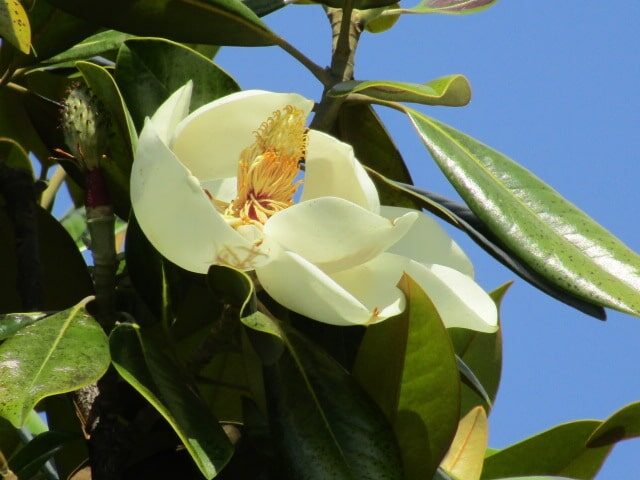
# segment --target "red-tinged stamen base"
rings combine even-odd
[[[295,179],[299,171],[298,164],[305,154],[307,142],[307,130],[304,124],[305,120],[304,111],[290,105],[280,110],[276,111],[256,130],[256,141],[242,151],[238,166],[237,185],[237,196],[224,210],[224,214],[228,219],[230,224],[235,227],[250,224],[262,227],[270,216],[292,205],[295,192],[302,182]],[[219,201],[212,199],[217,208],[220,209]]]

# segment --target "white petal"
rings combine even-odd
[[[137,219],[145,235],[161,254],[181,267],[194,272],[205,273],[212,263],[227,263],[245,269],[268,259],[268,252],[258,249],[255,244],[230,227],[212,205],[198,181],[176,158],[166,145],[160,139],[152,121],[147,119],[140,137],[131,175],[131,191],[132,205]]]
[[[377,303],[380,313],[375,312],[317,267],[295,253],[284,251],[277,258],[267,265],[256,269],[257,276],[265,291],[278,302],[287,308],[317,321],[339,326],[358,325],[365,325],[382,319],[382,311],[386,314],[394,314],[404,308],[404,297],[395,290],[393,281],[396,277],[383,279],[379,282],[390,285],[389,293],[385,292],[384,299],[388,304]],[[386,272],[384,266],[360,269],[360,275],[379,271],[383,276]],[[352,275],[345,274],[344,282],[350,286],[357,282],[357,275],[354,271]],[[377,292],[381,291],[383,286],[375,286]],[[363,300],[372,301],[372,297],[366,296]],[[369,280],[370,284],[373,289],[373,282]]]
[[[497,309],[494,302],[489,296],[472,278],[446,266],[438,265],[425,265],[411,260],[407,266],[406,271],[420,286],[428,295],[433,302],[441,317],[446,327],[460,327],[485,332],[493,332],[497,330]]]
[[[418,216],[417,212],[410,212],[392,221],[384,218],[348,201],[334,197],[323,197],[299,203],[277,213],[267,221],[264,230],[265,236],[274,239],[286,249],[294,251],[329,273],[347,269],[363,263],[379,255],[401,238],[409,229]]]
[[[254,133],[262,123],[268,119],[274,112],[290,105],[300,108],[308,114],[313,106],[313,102],[297,94],[275,93],[256,90],[249,90],[235,93],[221,98],[199,108],[186,117],[177,127],[171,147],[178,157],[191,171],[195,176],[202,180],[208,180],[235,176],[241,151],[254,142]]]
[[[414,223],[408,232],[399,241],[389,248],[389,252],[405,256],[420,263],[445,265],[469,276],[473,277],[474,273],[473,265],[459,246],[438,224],[434,219],[420,212],[419,218]],[[382,206],[380,214],[385,217],[391,219],[415,210],[400,207]]]
[[[380,206],[378,194],[372,181],[361,164],[355,157],[352,147],[322,132],[310,130],[308,135],[309,141],[305,159],[305,175],[301,201],[327,196],[343,198],[378,214]]]
[[[214,180],[200,181],[201,186],[210,193],[212,197],[218,200],[229,203],[237,196],[237,177],[229,177]]]
[[[362,303],[370,312],[375,312],[368,324],[376,323],[401,313],[405,307],[405,299],[404,295],[397,285],[409,260],[403,257],[387,253],[383,253],[365,264],[331,275],[334,280]]]
[[[173,93],[157,110],[152,117],[154,125],[159,137],[165,144],[169,145],[173,136],[174,131],[178,123],[188,115],[190,102],[193,88],[193,83],[190,79],[185,85]]]

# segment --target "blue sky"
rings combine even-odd
[[[519,161],[639,252],[640,234],[635,206],[640,202],[638,183],[640,176],[640,35],[640,1],[590,2],[580,0],[501,1],[492,9],[474,16],[404,16],[392,30],[381,35],[364,34],[358,51],[356,77],[362,79],[388,79],[422,82],[447,74],[462,73],[469,78],[475,95],[466,109],[424,108],[429,114],[477,138]],[[582,418],[604,418],[627,403],[640,399],[640,319],[609,311],[609,321],[602,323],[564,306],[518,280],[505,300],[503,312],[504,346],[503,382],[490,422],[490,444],[500,448],[559,423]],[[299,92],[317,100],[322,90],[313,77],[278,48],[223,48],[216,60],[238,80],[242,87]],[[266,18],[271,27],[322,65],[328,63],[331,33],[320,6],[291,6]],[[406,119],[398,112],[379,110],[409,165],[416,184],[452,197],[456,195],[419,141]],[[615,449],[597,479],[634,480],[640,471],[640,440],[624,442]],[[515,277],[455,231],[455,237],[475,262],[479,282],[489,290]]]

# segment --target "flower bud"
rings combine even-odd
[[[67,96],[63,102],[62,113],[62,126],[66,144],[82,168],[86,170],[98,169],[100,158],[106,153],[108,132],[107,116],[100,101],[87,87],[77,84],[70,88]]]

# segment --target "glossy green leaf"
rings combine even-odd
[[[108,2],[88,2],[84,0],[46,0],[50,3],[83,19],[117,30],[138,35],[163,37],[182,42],[224,45],[261,46],[273,44],[274,36],[256,14],[241,2],[234,0],[115,0]]]
[[[286,346],[286,350],[275,363],[264,367],[264,374],[270,422],[274,439],[289,473],[293,478],[351,480],[366,478],[385,479],[403,478],[400,459],[391,428],[380,411],[353,379],[337,362],[291,327],[286,327],[258,312],[242,320],[245,325]]]
[[[357,357],[354,369],[354,375],[388,416],[394,425],[403,456],[405,475],[408,480],[431,478],[448,449],[457,429],[459,414],[460,384],[453,348],[446,329],[430,299],[413,280],[405,276],[400,284],[408,303],[404,313],[399,316],[368,327]]]
[[[93,284],[85,262],[73,241],[58,221],[45,210],[38,207],[36,214],[38,239],[44,296],[43,304],[39,306],[44,310],[58,310],[65,309],[93,293]],[[22,311],[23,307],[16,287],[17,267],[15,255],[15,240],[12,227],[4,206],[0,199],[0,263],[3,267],[0,271],[0,313]]]
[[[111,333],[110,344],[113,363],[120,376],[141,394],[164,417],[174,430],[204,476],[209,479],[215,477],[233,455],[233,448],[218,421],[211,413],[203,400],[196,392],[195,388],[189,384],[183,372],[171,358],[165,354],[146,337],[137,325],[129,324],[120,324]]]
[[[10,138],[0,137],[0,163],[12,169],[25,171],[33,177],[33,167],[29,158],[28,153],[18,142]]]
[[[77,60],[88,59],[95,56],[101,55],[107,52],[118,50],[124,41],[133,37],[133,35],[113,30],[107,30],[98,33],[87,38],[65,51],[46,60],[44,63],[49,64],[55,64]]]
[[[606,420],[593,432],[587,442],[588,447],[597,447],[614,443],[622,440],[640,437],[640,402],[636,402],[628,405],[617,411]]]
[[[0,36],[25,54],[29,54],[31,46],[31,28],[28,16],[22,4],[19,0],[0,0]]]
[[[532,475],[548,475],[565,476],[571,478],[589,480],[594,478],[612,447],[611,445],[595,448],[586,447],[586,442],[594,430],[600,426],[603,422],[592,420],[583,420],[557,426],[490,455],[486,458],[481,479],[485,480]]]
[[[22,96],[18,93],[6,88],[0,89],[0,136],[18,144],[25,151],[32,151],[41,161],[46,159],[49,154],[48,150],[36,132],[32,123],[26,111]]]
[[[12,457],[9,462],[9,466],[18,478],[31,478],[43,467],[45,463],[61,450],[70,442],[78,439],[78,435],[66,432],[47,431],[36,436]]]
[[[362,95],[371,99],[384,101],[417,103],[429,105],[464,106],[471,101],[471,87],[465,76],[458,74],[439,78],[423,84],[416,84],[391,81],[361,81],[351,80],[339,83],[329,91],[330,95],[340,97],[352,94]]]
[[[22,425],[29,413],[40,400],[48,396],[76,390],[97,380],[103,375],[109,364],[109,356],[107,339],[101,328],[85,309],[83,302],[72,308],[50,316],[24,328],[0,346],[0,415],[12,422],[16,426]]]
[[[32,324],[46,316],[48,314],[41,312],[27,312],[23,313],[13,313],[0,315],[0,340],[4,340],[12,336],[20,330],[25,327]]]
[[[606,312],[602,307],[588,302],[553,285],[549,281],[526,265],[505,246],[501,241],[497,239],[467,206],[450,200],[435,193],[426,191],[412,185],[402,185],[384,178],[386,183],[414,199],[424,208],[464,232],[475,242],[494,258],[529,283],[548,295],[582,312],[601,320],[606,320]],[[371,172],[375,176],[380,177],[379,173]]]
[[[404,9],[398,9],[397,13],[411,13],[420,14],[424,13],[439,14],[466,14],[475,13],[486,9],[495,4],[497,0],[423,0],[418,4],[412,8]]]
[[[267,15],[280,9],[291,3],[289,3],[282,0],[242,0],[242,3],[252,10],[254,13],[260,17]]]
[[[130,211],[129,184],[129,178],[137,136],[132,122],[119,90],[113,78],[106,69],[89,62],[80,61],[75,64],[92,92],[100,99],[111,120],[109,124],[110,132],[109,150],[106,154],[108,159],[100,163],[106,178],[107,184],[114,206],[114,210],[122,219],[127,219]]]
[[[405,183],[412,183],[410,174],[399,151],[376,113],[369,105],[355,104],[343,104],[338,114],[332,133],[335,137],[351,145],[357,158],[365,165],[379,172],[387,178]],[[379,180],[377,176],[372,176],[380,196],[380,200],[383,205],[392,205],[410,208],[419,208],[418,204],[414,202],[407,196],[400,193],[390,184]]]
[[[456,356],[456,363],[462,384],[467,386],[475,393],[480,396],[485,405],[492,407],[493,403],[492,399],[474,372],[457,354]]]
[[[425,144],[444,173],[475,214],[486,224],[487,228],[524,262],[554,285],[590,302],[640,316],[640,257],[610,233],[524,168],[498,152],[454,129],[411,109],[406,110]]]
[[[484,333],[466,329],[452,328],[448,330],[456,353],[474,373],[487,393],[492,404],[495,400],[500,381],[502,366],[502,336],[501,329],[494,333]],[[461,392],[461,414],[464,415],[475,406],[480,405],[489,413],[491,405],[475,391],[467,385],[463,385]],[[489,294],[495,302],[499,309],[505,294],[513,283],[509,281]]]
[[[127,41],[120,50],[117,57],[115,77],[130,111],[135,124],[140,130],[146,117],[153,115],[159,106],[174,92],[190,80],[193,80],[193,92],[190,107],[191,111],[206,103],[239,90],[238,85],[228,74],[216,66],[211,60],[196,52],[179,44],[164,39],[137,39]]]

